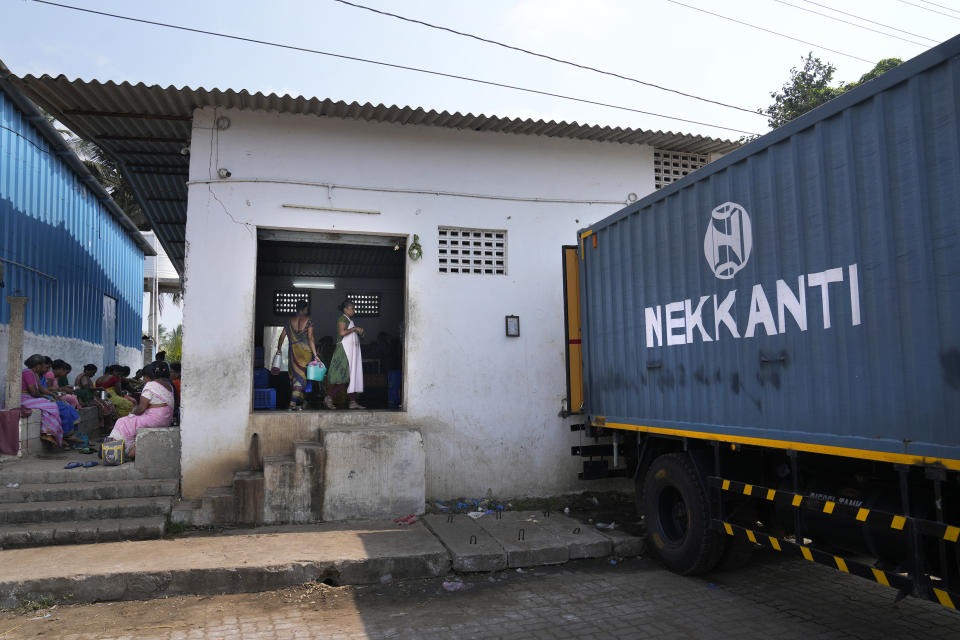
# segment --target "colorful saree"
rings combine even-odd
[[[293,318],[287,322],[286,330],[289,342],[288,351],[288,369],[291,387],[291,405],[304,403],[304,390],[306,386],[306,368],[314,356],[309,336],[312,323],[309,319],[303,326],[301,331],[295,331],[293,324]]]
[[[362,357],[359,336],[355,333],[351,333],[340,339],[332,357],[327,376],[328,384],[332,387],[348,383],[347,394],[360,393],[364,392],[364,383],[362,367]],[[352,329],[355,325],[352,319],[343,314],[337,321],[347,324],[347,329]]]
[[[23,369],[21,378],[22,384],[21,406],[39,410],[41,414],[41,432],[53,438],[58,446],[62,446],[63,432],[58,404],[45,397],[37,398],[29,394],[28,387],[34,385],[39,389],[43,388],[39,378],[31,369]]]
[[[145,385],[141,397],[149,400],[150,404],[145,412],[139,415],[134,414],[118,419],[109,435],[110,440],[124,440],[124,449],[129,456],[133,454],[138,430],[145,427],[169,427],[172,421],[175,401],[174,392],[158,381],[151,381]]]

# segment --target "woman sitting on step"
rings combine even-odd
[[[81,374],[77,376],[74,386],[75,393],[82,406],[98,406],[100,427],[104,427],[106,418],[112,419],[117,417],[116,410],[109,400],[99,398],[95,388],[94,377],[97,371],[96,365],[92,364],[85,364]]]
[[[124,394],[122,390],[120,374],[122,370],[119,365],[111,365],[105,369],[104,375],[96,380],[96,387],[106,391],[108,399],[115,408],[118,416],[123,417],[127,417],[137,402],[131,397]]]
[[[131,410],[131,415],[118,419],[107,440],[123,440],[126,455],[132,460],[135,456],[136,434],[141,427],[169,427],[172,421],[175,399],[173,386],[169,379],[169,368],[166,362],[158,361],[144,367],[143,374],[145,384],[138,404]]]
[[[41,384],[46,371],[45,357],[39,354],[33,354],[24,363],[26,368],[22,371],[21,396],[21,406],[41,411],[41,439],[48,442],[56,447],[62,447],[63,433],[59,409],[54,394]]]

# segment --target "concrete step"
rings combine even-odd
[[[50,484],[21,484],[13,489],[0,484],[0,504],[69,501],[109,500],[128,498],[141,498],[161,496],[175,496],[179,485],[176,480],[125,480],[121,481],[87,482]]]
[[[52,553],[46,548],[0,550],[0,607],[14,607],[27,601],[48,598],[65,603],[73,603],[162,598],[188,594],[215,594],[257,592],[328,580],[336,584],[379,584],[388,573],[394,581],[444,576],[450,570],[450,560],[443,546],[421,523],[400,527],[388,521],[364,522],[344,524],[298,525],[239,531],[232,535],[188,537],[98,545],[80,545],[62,549],[63,553]],[[254,636],[253,630],[241,636]]]
[[[154,516],[150,517],[74,522],[58,522],[0,525],[0,548],[5,549],[40,546],[105,542],[113,542],[127,540],[143,540],[160,538],[165,534],[166,516]]]
[[[158,516],[165,519],[172,507],[173,499],[170,495],[154,497],[105,500],[93,500],[79,502],[75,500],[0,504],[0,524],[40,523],[54,527],[59,522],[141,518]]]
[[[203,521],[202,514],[202,499],[184,499],[175,504],[171,510],[170,519],[172,523],[190,526],[199,526],[208,525],[209,523]]]
[[[75,484],[79,482],[113,482],[142,479],[142,475],[138,471],[135,462],[116,466],[106,466],[100,465],[90,468],[63,469],[68,462],[76,461],[83,462],[97,459],[95,455],[81,455],[60,456],[55,460],[45,459],[25,460],[0,467],[0,489],[11,483],[26,484],[57,484],[64,483]]]
[[[209,487],[204,491],[201,501],[201,507],[197,518],[192,524],[199,526],[208,526],[235,522],[236,514],[233,491],[233,486]]]
[[[263,521],[267,524],[276,524],[296,522],[296,515],[298,511],[302,511],[300,501],[301,493],[297,475],[297,469],[295,457],[291,456],[265,456],[263,460],[264,488],[264,498]]]

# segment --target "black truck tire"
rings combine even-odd
[[[643,485],[643,511],[647,534],[652,547],[665,565],[674,572],[684,575],[694,575],[706,572],[714,568],[723,554],[725,546],[725,538],[710,528],[710,512],[707,496],[689,457],[682,453],[673,453],[660,456],[654,460],[647,471]]]

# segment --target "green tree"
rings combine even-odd
[[[140,230],[150,230],[150,225],[134,194],[133,188],[123,173],[118,162],[104,152],[99,146],[92,142],[70,134],[67,138],[68,142],[93,175],[118,205],[128,216]]]
[[[181,362],[182,356],[183,326],[180,324],[171,330],[161,327],[159,331],[160,335],[159,342],[159,350],[166,351],[166,358],[167,362]]]
[[[831,85],[836,68],[831,63],[822,61],[810,52],[803,60],[802,68],[793,67],[790,71],[790,78],[779,91],[770,94],[774,102],[765,109],[759,112],[768,117],[768,124],[773,130],[840,95],[869,81],[900,64],[902,60],[895,58],[883,59],[857,81],[849,83],[840,82],[836,87]]]

